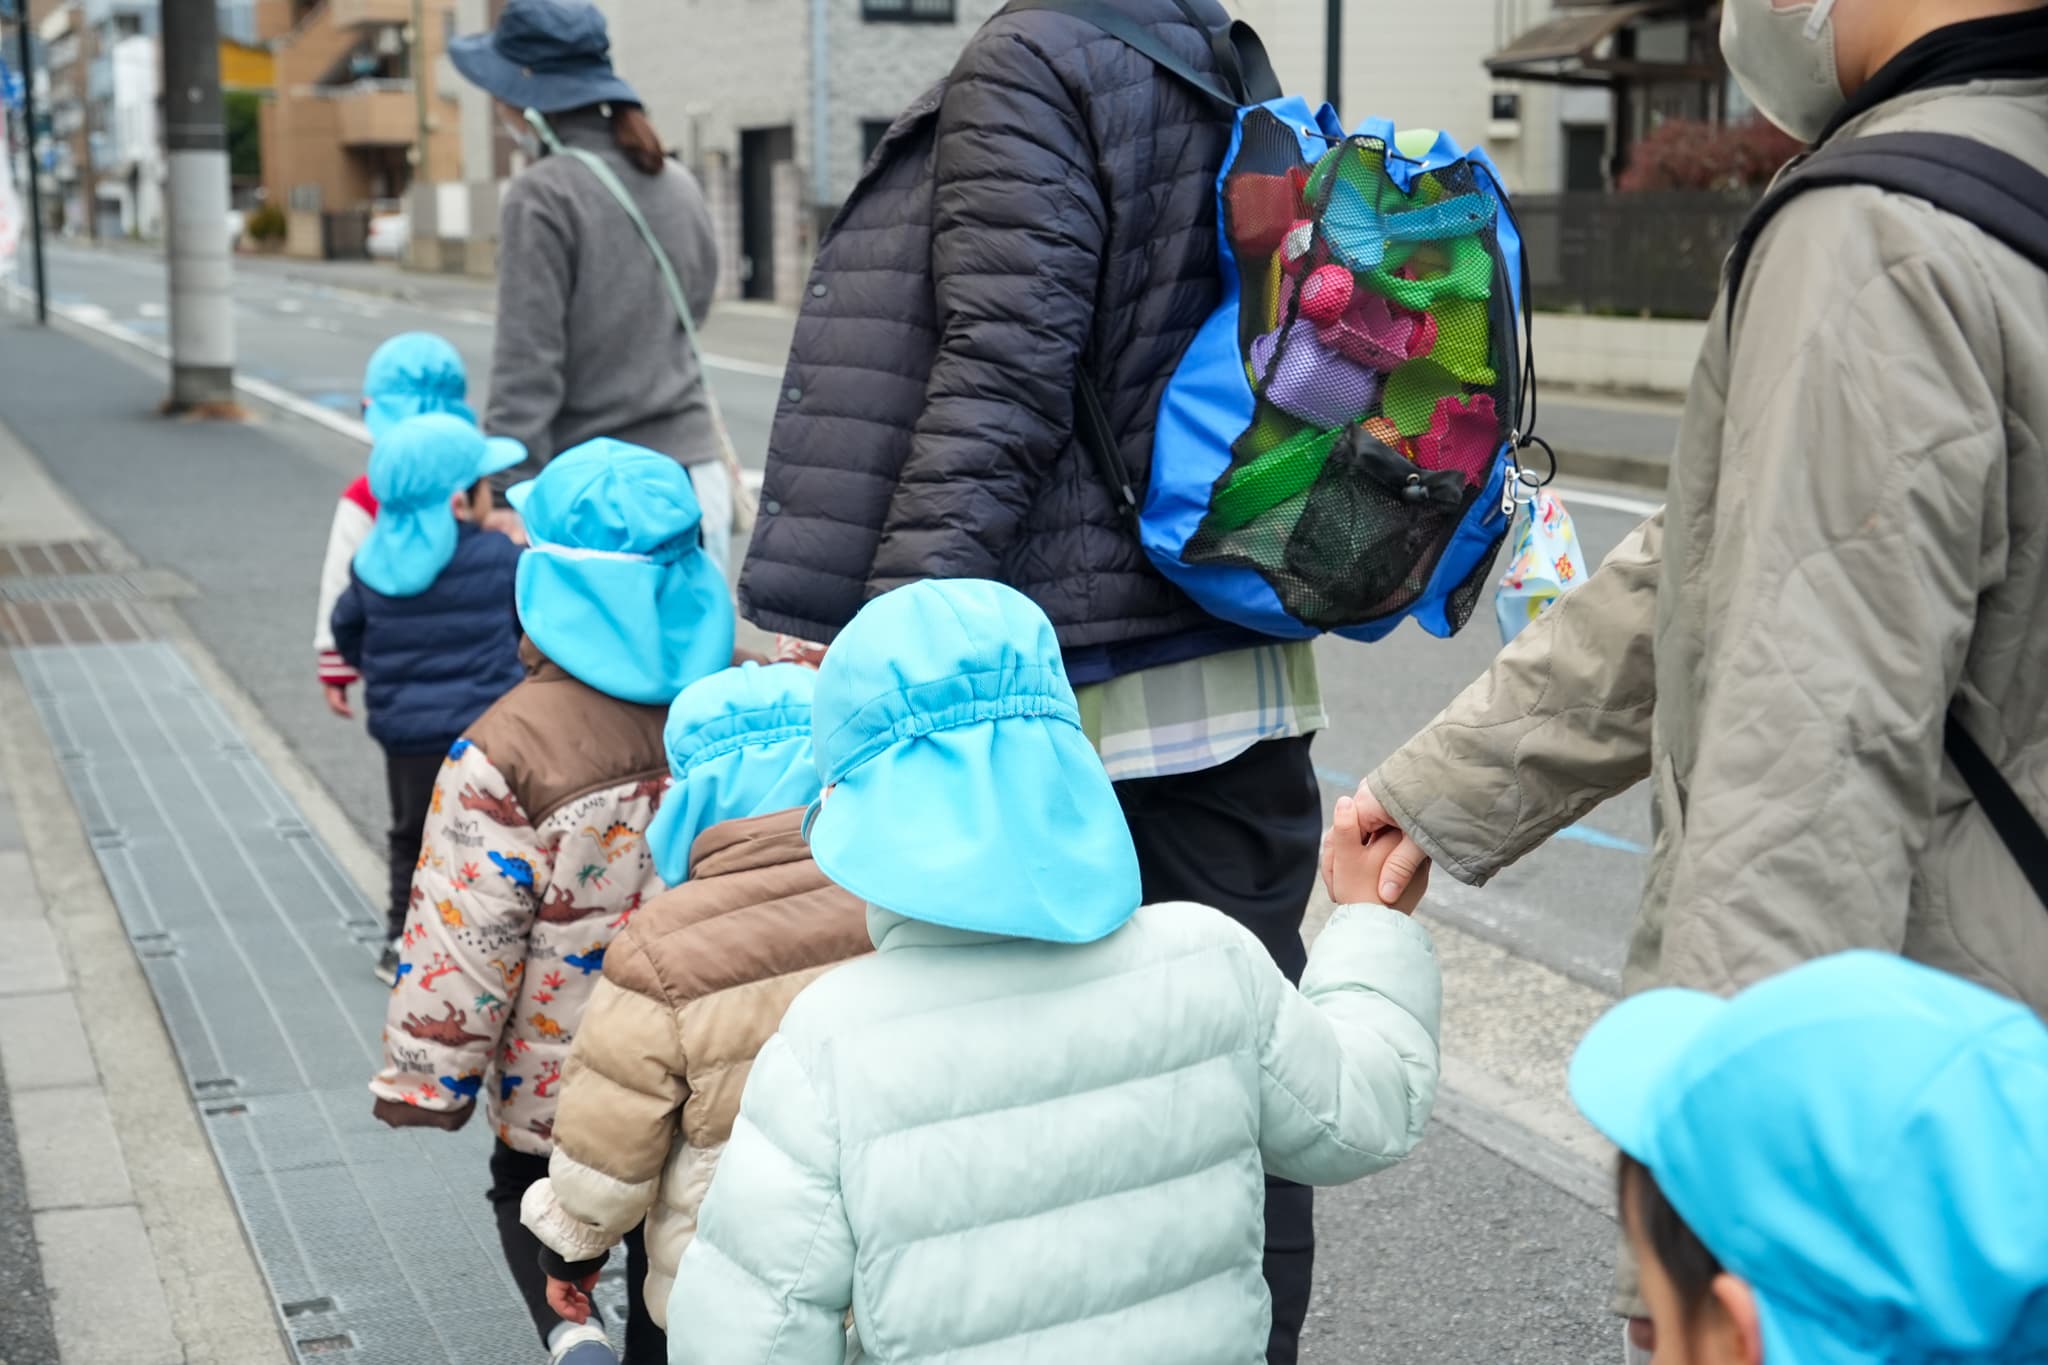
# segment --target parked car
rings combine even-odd
[[[374,213],[369,220],[366,250],[371,258],[395,260],[403,256],[409,242],[410,228],[408,215],[402,211]]]

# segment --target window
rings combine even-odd
[[[1495,122],[1514,122],[1519,120],[1520,115],[1519,94],[1512,92],[1494,92],[1491,96],[1491,106],[1490,119]]]
[[[872,22],[912,22],[951,23],[955,21],[955,0],[862,0],[862,19]]]
[[[883,138],[892,125],[892,121],[887,119],[861,121],[862,153],[862,161],[863,165],[870,161]]]

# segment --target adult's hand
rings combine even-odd
[[[1392,906],[1400,901],[1417,872],[1429,861],[1423,850],[1398,824],[1362,780],[1354,796],[1360,842],[1371,843],[1381,831],[1393,831],[1399,836],[1397,845],[1388,853],[1380,870],[1379,900]]]
[[[348,684],[325,683],[323,689],[328,709],[334,714],[345,719],[352,718],[353,713],[348,698]]]
[[[592,1309],[589,1295],[600,1276],[595,1271],[576,1283],[550,1276],[547,1285],[547,1301],[551,1309],[560,1317],[572,1323],[581,1324],[589,1321]]]

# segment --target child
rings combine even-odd
[[[353,556],[350,584],[335,604],[331,633],[337,654],[364,677],[369,732],[384,750],[392,822],[388,845],[390,880],[386,943],[375,972],[388,984],[395,982],[398,950],[430,799],[448,747],[492,704],[523,677],[513,588],[520,549],[504,536],[480,528],[490,508],[489,475],[522,462],[525,452],[516,442],[486,439],[474,425],[457,416],[436,413],[388,424],[372,451],[367,479],[383,511]]]
[[[747,1070],[796,994],[831,965],[871,951],[863,903],[828,882],[810,858],[801,833],[803,810],[819,791],[810,738],[812,671],[794,664],[730,669],[686,688],[671,710],[666,733],[672,784],[647,838],[669,891],[640,911],[615,941],[566,1068],[549,1178],[527,1190],[523,1221],[544,1243],[552,1304],[577,1322],[588,1316],[588,1291],[610,1247],[645,1217],[648,1258],[646,1300],[657,1323],[664,1323],[669,1290],[721,1152],[730,1137]]]
[[[1017,591],[963,579],[906,586],[871,601],[832,644],[815,687],[813,734],[823,789],[807,823],[812,855],[825,875],[864,901],[875,954],[834,969],[799,996],[754,1064],[736,1123],[670,1299],[670,1351],[677,1365],[841,1362],[849,1308],[865,1360],[1246,1362],[1264,1358],[1271,1304],[1261,1272],[1265,1172],[1317,1185],[1350,1181],[1399,1161],[1419,1139],[1437,1087],[1440,979],[1428,935],[1402,911],[1373,904],[1341,907],[1321,936],[1298,994],[1249,932],[1208,907],[1172,903],[1140,908],[1138,860],[1107,774],[1083,732],[1050,621]],[[1375,860],[1346,802],[1328,854],[1339,899],[1370,895]]]
[[[1656,989],[1623,1002],[1593,1026],[1571,1062],[1570,1089],[1584,1115],[1621,1149],[1620,1207],[1654,1326],[1657,1365],[1965,1365],[2048,1361],[2048,1028],[2025,1007],[1953,976],[1885,954],[1852,951],[1808,963],[1723,1000],[1694,990]]]
[[[686,685],[729,665],[736,623],[725,582],[698,543],[699,511],[687,472],[665,455],[604,438],[568,450],[508,495],[532,538],[518,569],[517,602],[528,674],[451,748],[433,795],[384,1036],[385,1064],[372,1084],[376,1115],[395,1126],[461,1127],[482,1093],[496,1129],[490,1194],[508,1265],[553,1360],[579,1365],[612,1359],[597,1325],[565,1323],[547,1304],[538,1244],[519,1222],[519,1204],[528,1187],[545,1177],[563,1068],[613,937],[662,884],[643,836],[668,779],[661,734],[667,706]],[[629,1361],[658,1365],[665,1353],[634,1280],[626,1338]]]
[[[475,423],[474,415],[465,403],[466,373],[460,356],[449,342],[434,334],[414,332],[391,337],[374,351],[366,367],[361,402],[363,419],[374,441],[404,418],[432,412],[449,412]],[[345,719],[352,716],[347,693],[359,675],[336,650],[330,626],[335,603],[349,585],[352,560],[378,514],[378,504],[365,474],[345,487],[333,517],[316,603],[315,642],[317,671],[330,710]]]

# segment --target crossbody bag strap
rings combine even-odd
[[[734,505],[748,516],[753,514],[752,498],[745,486],[742,469],[707,374],[696,322],[675,267],[634,199],[609,165],[600,157],[585,149],[565,146],[552,133],[536,123],[551,151],[574,159],[590,171],[624,211],[654,259],[673,308],[682,325],[691,354],[696,361],[721,460],[731,481]]]

